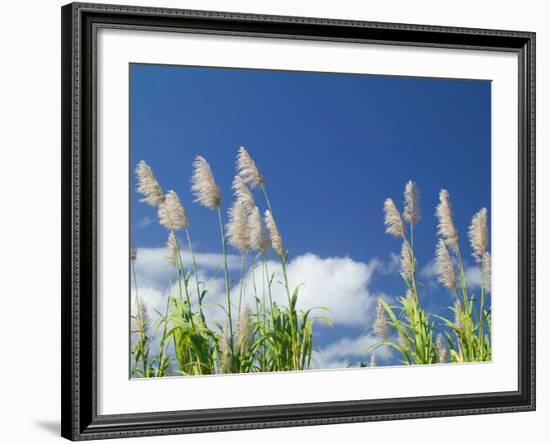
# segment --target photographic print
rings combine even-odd
[[[339,369],[388,366],[451,365],[491,361],[491,81],[457,79],[146,64],[130,63],[130,244],[129,265],[131,317],[129,324],[131,378]]]
[[[75,3],[62,7],[62,286],[62,436],[74,440],[115,438],[527,411],[535,410],[535,198],[535,32],[253,14]]]
[[[535,34],[531,32],[235,13],[75,3],[62,7],[62,280],[61,328],[62,346],[62,436],[74,440],[115,438],[526,411],[535,410]]]

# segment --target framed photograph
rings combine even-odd
[[[535,34],[525,32],[75,3],[62,7],[62,436],[77,440],[523,411],[535,409]]]

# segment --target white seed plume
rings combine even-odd
[[[371,352],[370,367],[376,367],[377,365],[377,359],[376,354],[372,353]]]
[[[223,332],[219,340],[220,367],[221,373],[227,373],[231,372],[233,365],[233,357],[231,349],[231,340],[229,330],[227,322],[224,327]]]
[[[473,216],[468,232],[470,241],[473,251],[472,255],[477,262],[481,262],[483,256],[487,249],[488,241],[487,214],[486,208],[483,208]]]
[[[414,258],[412,254],[412,251],[408,242],[408,241],[404,240],[402,244],[401,253],[401,269],[402,273],[407,279],[412,280],[414,272]]]
[[[268,232],[263,221],[259,210],[256,205],[248,214],[248,222],[250,246],[251,249],[259,251],[263,254],[265,254],[268,248],[271,246]]]
[[[135,171],[137,177],[138,183],[137,191],[145,197],[141,201],[147,203],[152,206],[159,206],[164,200],[164,196],[162,190],[151,169],[142,159],[138,164]]]
[[[182,229],[184,230],[188,228],[188,220],[186,212],[182,205],[178,195],[171,189],[165,196],[164,202],[161,203],[158,208],[158,215],[160,224],[164,226],[169,230],[178,230]]]
[[[279,232],[274,219],[270,211],[266,209],[264,218],[265,220],[265,224],[269,232],[271,244],[273,249],[279,256],[283,257],[284,253],[282,239]]]
[[[413,303],[414,301],[414,295],[411,289],[409,287],[406,292],[405,299],[405,300],[409,305]]]
[[[442,189],[439,195],[440,202],[436,209],[436,215],[438,219],[438,233],[445,241],[450,248],[454,251],[456,251],[458,247],[458,235],[453,222],[451,207],[448,190]]]
[[[462,310],[462,305],[461,301],[457,298],[458,299],[455,299],[454,307],[455,321],[455,328],[459,329],[463,328],[463,324],[461,320]]]
[[[193,164],[194,170],[192,178],[192,191],[196,198],[196,202],[209,209],[216,209],[220,207],[221,203],[221,191],[216,183],[209,164],[202,156],[196,156]]]
[[[262,246],[263,238],[263,227],[261,215],[257,206],[254,206],[249,213],[248,216],[249,240],[251,249],[256,250],[261,250]]]
[[[166,243],[167,248],[167,252],[165,258],[166,262],[171,265],[176,265],[178,260],[179,250],[179,245],[175,233],[171,230],[168,236],[167,245]]]
[[[398,210],[394,202],[391,198],[387,198],[384,202],[384,215],[385,219],[386,233],[399,238],[405,238],[405,227]]]
[[[238,173],[242,180],[253,188],[262,185],[264,181],[263,177],[260,173],[255,163],[245,148],[241,146],[238,151],[237,160],[236,164]]]
[[[222,335],[220,337],[219,345],[219,349],[220,353],[222,356],[229,353],[230,351],[230,343],[229,332],[228,323],[226,323],[223,329]]]
[[[408,339],[408,336],[405,336],[405,334],[401,334],[401,332],[398,337],[398,345],[405,350],[408,351],[410,350],[410,343]]]
[[[375,320],[373,324],[373,331],[382,339],[387,339],[389,326],[387,321],[385,309],[380,299],[379,299],[377,303],[376,310],[376,316]]]
[[[441,333],[440,332],[437,336],[436,341],[436,348],[437,350],[439,363],[443,363],[447,362],[448,352],[447,346],[445,342]]]
[[[235,176],[232,185],[232,190],[233,188],[235,199],[243,203],[248,211],[252,209],[255,205],[253,196],[250,190],[246,184],[240,176]]]
[[[436,265],[438,280],[442,285],[450,289],[455,290],[457,282],[456,281],[456,276],[454,266],[450,254],[444,241],[440,239],[437,245],[436,252]]]
[[[404,197],[404,211],[403,216],[406,221],[413,224],[416,224],[420,218],[419,195],[418,189],[413,181],[409,180],[405,186]]]
[[[228,215],[229,222],[226,226],[227,236],[229,244],[242,253],[247,252],[250,248],[250,239],[248,221],[248,215],[245,206],[242,202],[237,200],[229,210]]]
[[[147,331],[148,327],[149,320],[148,315],[145,304],[142,302],[136,305],[136,314],[134,317],[134,331],[143,335],[145,335]]]
[[[236,332],[236,340],[237,346],[241,354],[245,354],[249,352],[253,342],[253,330],[252,325],[251,312],[250,308],[246,306],[239,316],[237,323]]]
[[[491,257],[489,252],[485,252],[483,258],[483,265],[484,283],[484,287],[486,292],[491,293],[492,285],[492,280],[491,261]]]

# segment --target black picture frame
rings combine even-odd
[[[274,16],[80,3],[73,3],[62,7],[62,66],[62,307],[62,437],[78,440],[310,425],[524,411],[535,410],[535,32],[526,32],[461,28],[314,18]],[[96,188],[97,166],[96,161],[95,40],[98,27],[193,32],[300,39],[513,52],[519,59],[519,129],[518,148],[519,170],[519,226],[518,391],[379,400],[347,401],[305,404],[144,413],[101,416],[97,414],[96,347],[96,220],[97,213]]]

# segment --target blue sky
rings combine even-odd
[[[220,247],[215,214],[193,203],[189,183],[194,155],[200,154],[208,160],[223,194],[225,211],[232,203],[230,188],[234,174],[234,160],[239,145],[247,148],[262,172],[279,227],[290,254],[289,261],[311,253],[320,259],[348,258],[357,264],[368,264],[372,269],[365,286],[369,297],[379,294],[390,298],[403,294],[403,284],[391,256],[400,252],[400,242],[384,233],[382,206],[385,198],[392,197],[401,208],[405,183],[410,179],[416,182],[421,192],[422,219],[415,230],[415,249],[421,269],[432,260],[437,239],[435,211],[440,188],[450,191],[461,247],[468,257],[467,229],[473,214],[484,206],[490,210],[491,83],[487,81],[237,69],[131,64],[130,69],[130,136],[130,170],[142,159],[151,166],[164,190],[175,189],[189,214],[191,233],[196,250],[202,253],[219,253]],[[133,181],[131,187],[131,238],[136,248],[161,249],[166,241],[166,230],[157,223],[154,209],[140,202]],[[330,328],[317,328],[317,346],[324,348],[346,338],[351,340],[365,333],[369,326],[343,320]],[[426,274],[425,305],[440,313],[452,302],[451,296]],[[256,194],[260,209],[265,208],[261,195]],[[340,296],[334,295],[335,305]]]

